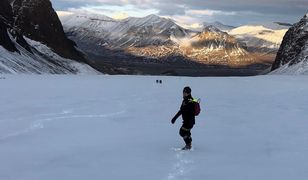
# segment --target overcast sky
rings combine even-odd
[[[200,25],[204,22],[208,22],[219,21],[223,23],[236,26],[246,24],[266,22],[278,22],[295,23],[308,12],[308,0],[167,0],[169,1],[163,0],[51,0],[54,8],[58,11],[67,11],[82,12],[86,11],[98,13],[117,18],[124,18],[128,16],[141,17],[151,14],[167,17],[171,17],[181,24],[196,26]]]

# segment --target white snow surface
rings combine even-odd
[[[303,180],[308,178],[308,117],[307,76],[265,76],[238,78],[210,78],[123,76],[91,75],[76,76],[66,75],[44,75],[40,76],[26,75],[4,75],[0,80],[0,180],[7,180],[117,180],[200,180],[204,179],[215,180],[288,180],[292,179]],[[201,114],[197,117],[195,126],[192,131],[193,143],[193,151],[177,151],[184,143],[177,133],[182,123],[180,117],[174,126],[169,122],[179,108],[182,98],[182,88],[187,85],[191,86],[193,96],[201,99]],[[156,79],[161,79],[163,84],[155,84]]]

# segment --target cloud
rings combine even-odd
[[[212,10],[206,9],[208,10],[190,10],[186,11],[186,14],[193,15],[201,15],[206,16],[221,15],[234,15],[237,13],[235,12],[224,12],[222,11]]]
[[[225,0],[167,0],[169,1],[161,0],[51,0],[57,10],[80,9],[98,13],[108,13],[105,15],[117,17],[134,16],[139,17],[151,14],[156,14],[161,16],[180,17],[179,19],[191,19],[190,25],[203,22],[204,21],[221,21],[227,24],[238,25],[248,23],[252,21],[255,22],[280,21],[292,23],[297,22],[303,15],[307,13],[308,1],[306,0]]]
[[[193,23],[195,24],[181,24],[181,26],[187,29],[200,30],[198,31],[202,30],[203,26],[204,25],[197,23]]]
[[[121,6],[115,5],[103,5],[99,6],[88,5],[78,8],[68,8],[68,12],[69,11],[76,13],[91,13],[107,15],[107,16],[112,17],[119,19],[123,19],[122,18],[131,16],[136,17],[143,17],[147,15],[154,14],[158,14],[158,10],[152,9],[140,9],[137,7],[130,5],[125,5]]]
[[[185,9],[185,8],[181,6],[167,5],[163,7],[157,7],[155,8],[159,9],[159,15],[184,15],[186,10]]]
[[[112,18],[117,19],[124,19],[129,17],[129,14],[126,12],[120,12],[118,13],[113,16],[112,17]]]

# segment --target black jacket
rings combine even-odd
[[[182,104],[179,111],[178,112],[174,117],[172,120],[173,124],[179,116],[182,115],[183,122],[183,126],[190,129],[191,128],[192,128],[195,123],[195,105],[193,101],[193,99],[191,95],[188,95],[190,96],[184,98],[182,102]]]

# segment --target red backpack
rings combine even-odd
[[[195,110],[195,116],[198,116],[200,113],[201,112],[200,103],[201,100],[199,99],[192,99],[193,104],[194,102]]]

